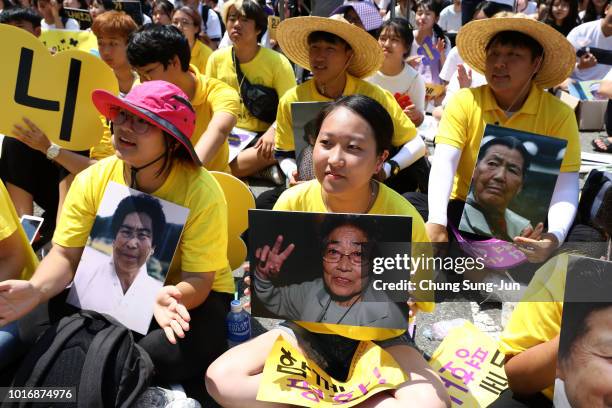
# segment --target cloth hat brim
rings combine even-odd
[[[458,50],[463,61],[478,72],[484,75],[486,62],[486,46],[494,35],[503,31],[517,31],[531,37],[541,45],[544,51],[544,58],[540,68],[534,79],[535,84],[542,88],[549,88],[559,84],[569,77],[575,65],[575,49],[564,36],[548,25],[529,18],[517,16],[513,17],[493,18],[473,21],[460,28],[456,41]]]
[[[194,149],[192,144],[188,137],[170,122],[145,108],[130,103],[104,90],[94,90],[92,93],[92,101],[100,113],[111,121],[111,109],[117,108],[126,110],[138,117],[143,119],[166,132],[175,138],[188,152],[193,161],[199,166],[203,166]]]
[[[345,21],[337,19],[311,16],[284,19],[277,28],[277,40],[283,52],[290,60],[306,69],[311,70],[309,60],[309,47],[307,41],[308,36],[314,31],[322,31],[334,34],[341,38],[349,44],[353,50],[353,55],[347,69],[348,73],[358,78],[362,78],[373,75],[382,65],[384,58],[383,52],[376,39],[364,30]]]

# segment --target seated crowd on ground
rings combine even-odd
[[[227,407],[277,406],[257,399],[266,361],[278,336],[331,372],[346,379],[352,357],[362,341],[371,341],[389,354],[409,379],[395,388],[374,394],[357,406],[368,407],[451,407],[447,387],[405,330],[364,327],[348,329],[336,324],[284,321],[263,334],[228,350],[225,319],[236,290],[228,256],[228,228],[233,216],[213,171],[270,186],[255,199],[257,209],[299,212],[393,215],[412,217],[411,243],[433,243],[435,251],[458,241],[462,213],[487,207],[487,200],[470,191],[471,178],[487,166],[495,181],[488,187],[503,203],[502,219],[488,220],[489,233],[497,228],[528,260],[519,271],[527,288],[525,300],[517,306],[500,339],[509,386],[491,407],[552,407],[567,262],[562,243],[579,240],[607,241],[612,233],[612,193],[599,197],[604,216],[596,226],[576,219],[580,194],[581,145],[576,112],[554,95],[578,81],[600,81],[599,95],[612,98],[612,6],[609,0],[550,0],[509,2],[505,0],[400,0],[336,1],[308,0],[142,1],[142,12],[135,15],[116,10],[112,1],[1,0],[0,24],[12,25],[39,37],[46,30],[80,30],[84,23],[68,17],[66,8],[88,9],[92,20],[87,29],[97,42],[98,55],[115,75],[118,93],[96,90],[91,96],[101,125],[97,141],[89,150],[71,151],[54,143],[33,118],[15,118],[11,133],[0,139],[0,385],[7,387],[24,357],[46,330],[78,310],[65,302],[108,184],[117,183],[190,209],[165,282],[155,298],[152,322],[146,334],[134,333],[134,340],[152,360],[154,385],[182,384],[190,398]],[[545,222],[535,225],[506,208],[522,188],[531,153],[518,141],[512,145],[482,140],[489,125],[542,135],[565,143]],[[306,148],[297,147],[295,105],[301,102],[326,102],[315,118],[304,126]],[[257,253],[257,277],[277,272],[285,259],[277,246]],[[31,246],[20,224],[20,216],[43,215],[43,227]],[[521,155],[519,168],[494,162],[480,144],[493,151],[507,149]],[[595,150],[612,154],[611,98],[605,120],[607,134],[591,141]],[[254,136],[230,161],[232,136],[241,130]],[[411,315],[433,312],[433,302],[409,302]],[[553,285],[556,290],[545,302],[528,301]],[[436,127],[434,145],[420,135],[420,128]],[[162,246],[149,243],[147,259]],[[348,260],[353,253],[340,253],[339,265]],[[566,382],[567,399],[572,399],[572,382]],[[520,227],[507,226],[510,218],[521,221]],[[584,256],[601,258],[605,253],[585,252]]]

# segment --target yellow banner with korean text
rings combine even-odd
[[[43,30],[39,39],[47,48],[52,54],[63,51],[75,49],[87,52],[99,57],[99,55],[96,36],[90,31],[85,31],[81,30],[77,31],[65,30]]]
[[[3,79],[3,85],[0,89],[0,133],[11,136],[15,124],[22,123],[21,119],[25,117],[33,122],[48,136],[51,141],[69,150],[87,150],[98,143],[103,133],[103,126],[98,113],[91,99],[91,94],[94,89],[104,89],[114,94],[118,94],[118,84],[113,71],[99,58],[89,53],[74,49],[59,52],[52,56],[43,43],[27,31],[9,25],[1,24],[0,29],[0,52],[5,61],[0,65],[0,75]]]
[[[508,387],[508,383],[503,366],[505,357],[498,349],[498,343],[487,335],[479,330],[469,321],[463,326],[453,329],[438,347],[432,356],[430,364],[440,376],[450,396],[453,407],[483,408],[489,406]]]
[[[397,387],[408,380],[408,376],[404,374],[391,355],[372,342],[368,341],[361,341],[353,357],[346,382],[337,381],[326,373],[316,364],[279,336],[276,341],[266,361],[256,400],[290,404],[307,407],[334,407],[338,406],[351,407],[356,405],[377,393]]]

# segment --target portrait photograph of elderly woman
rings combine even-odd
[[[516,236],[528,236],[537,231],[543,232],[547,215],[566,146],[565,141],[539,135],[488,125],[486,129],[478,154],[470,188],[459,226],[460,231],[485,237],[492,237],[511,242]]]
[[[250,226],[268,222],[270,232],[260,234],[261,228],[251,228],[257,235],[251,236],[254,252],[250,257],[253,280],[252,315],[291,320],[345,325],[390,328],[406,328],[408,309],[406,302],[409,294],[407,287],[395,286],[404,296],[404,301],[399,302],[396,293],[390,293],[383,282],[410,280],[410,270],[397,270],[394,263],[393,271],[381,271],[373,267],[382,258],[395,259],[396,255],[410,254],[410,244],[405,237],[410,235],[411,219],[407,217],[333,214],[298,213],[271,211],[251,211]]]
[[[111,182],[107,188],[99,209],[78,267],[67,299],[68,303],[80,308],[109,314],[130,329],[143,334],[147,333],[153,313],[153,307],[158,291],[162,288],[188,214],[188,209],[115,183]]]

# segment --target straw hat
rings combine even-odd
[[[382,50],[377,41],[364,30],[353,25],[340,18],[328,18],[311,16],[290,18],[281,22],[277,29],[277,40],[283,52],[290,60],[310,71],[309,56],[309,47],[307,41],[309,34],[316,31],[322,31],[334,34],[346,41],[353,48],[354,53],[347,70],[349,74],[359,78],[367,77],[375,73],[382,64],[384,57]]]
[[[548,88],[559,84],[569,77],[575,65],[575,50],[565,37],[550,26],[532,19],[519,16],[495,18],[473,21],[460,28],[456,41],[460,56],[468,65],[480,73],[484,75],[486,56],[486,46],[494,35],[503,31],[518,31],[531,37],[543,47],[544,53],[544,59],[540,68],[534,79],[535,84],[543,88]]]

